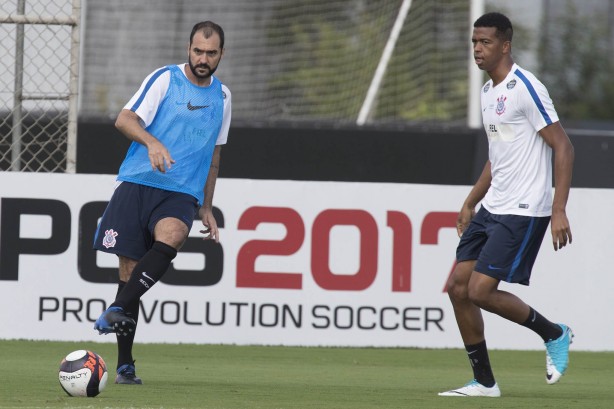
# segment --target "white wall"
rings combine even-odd
[[[444,228],[430,237],[422,236],[435,228],[431,212],[456,213],[471,187],[422,185],[315,182],[267,181],[220,179],[214,201],[225,217],[225,227],[220,231],[224,256],[223,276],[216,285],[203,287],[168,285],[160,282],[143,297],[137,342],[256,344],[442,347],[458,347],[462,345],[444,285],[453,263],[457,238],[453,228]],[[86,282],[78,273],[79,213],[85,203],[109,200],[114,184],[114,176],[16,173],[1,172],[0,177],[0,212],[6,211],[9,198],[52,199],[64,202],[70,208],[70,243],[64,253],[48,255],[20,254],[16,280],[5,278],[16,272],[0,271],[0,338],[113,341],[115,337],[101,337],[93,329],[93,321],[115,295],[116,285]],[[547,235],[534,269],[531,287],[501,283],[503,289],[514,292],[551,320],[566,322],[576,331],[575,350],[614,350],[614,320],[610,313],[614,283],[609,245],[614,229],[614,190],[573,189],[568,210],[575,242],[556,254]],[[486,313],[487,337],[491,349],[542,349],[541,339],[527,329]],[[3,259],[20,247],[16,243],[25,238],[52,240],[53,220],[48,216],[23,214],[18,234],[0,225],[1,240],[13,239],[4,243]],[[259,275],[244,274],[252,265],[256,272],[276,272],[264,289],[238,286],[237,275],[258,280]],[[173,264],[177,270],[202,270],[206,262],[203,255],[180,253]],[[253,207],[286,209],[262,211],[272,217],[286,217],[286,223],[264,223]],[[98,267],[115,267],[115,255],[98,254]],[[282,285],[278,275],[290,272],[289,281],[296,288],[269,288]],[[404,280],[400,291],[393,291],[393,275]],[[393,268],[393,255],[409,261],[411,252],[411,264],[401,261]],[[393,237],[408,244],[393,250]],[[269,240],[259,250],[254,240]],[[83,237],[88,250],[92,237]],[[363,227],[362,237],[357,227],[346,223],[354,223]],[[192,234],[197,237],[199,226],[195,223]],[[226,309],[225,319],[220,323],[223,305]],[[365,259],[360,263],[362,241]],[[245,228],[249,218],[255,228]],[[411,270],[410,292],[406,286]],[[252,254],[262,254],[251,263]],[[272,255],[275,250],[288,255]],[[329,237],[329,245],[320,245]]]

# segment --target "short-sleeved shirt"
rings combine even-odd
[[[162,67],[146,77],[138,91],[124,107],[136,113],[140,119],[144,128],[160,141],[168,150],[175,163],[164,173],[151,168],[147,148],[136,142],[132,143],[120,168],[118,180],[136,183],[171,191],[186,193],[196,198],[202,204],[204,200],[203,188],[206,182],[215,145],[226,144],[231,118],[231,95],[229,89],[212,75],[210,86],[200,87],[190,82],[184,71],[185,64]]]
[[[538,133],[543,128],[559,120],[551,99],[545,87],[534,75],[514,64],[506,78],[495,87],[491,79],[482,87],[481,103],[484,126],[488,137],[492,179],[490,187],[481,204],[492,214],[509,214],[538,217],[550,216],[552,209],[552,150]]]

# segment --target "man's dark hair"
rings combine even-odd
[[[220,48],[223,49],[224,47],[224,32],[222,28],[217,24],[211,21],[203,21],[205,22],[200,22],[195,25],[192,30],[190,36],[190,45],[192,44],[193,38],[197,32],[202,31],[205,38],[210,38],[214,32],[218,34],[220,38]]]
[[[508,17],[500,13],[496,12],[492,12],[483,15],[476,20],[473,26],[474,28],[483,27],[496,27],[496,37],[505,41],[512,41],[513,33],[513,29],[512,24]]]

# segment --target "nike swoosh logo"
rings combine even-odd
[[[206,108],[209,106],[207,105],[195,106],[191,105],[191,104],[190,100],[187,104],[187,106],[188,110],[192,111],[201,109]]]
[[[470,351],[469,350],[468,355],[470,355],[474,353],[478,351],[476,350],[472,350],[474,351]]]
[[[155,282],[155,280],[149,276],[148,276],[146,272],[142,272],[142,275],[146,278],[152,282]]]
[[[488,267],[489,270],[500,270],[503,269],[495,266],[493,266],[489,264]]]

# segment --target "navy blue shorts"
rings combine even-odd
[[[183,221],[190,229],[198,211],[198,200],[192,196],[184,193],[174,192],[128,182],[122,182],[116,188],[99,223],[94,240],[94,249],[127,257],[139,261],[152,246],[154,241],[153,234],[156,223],[163,218],[172,217]]]
[[[462,235],[456,254],[457,262],[472,260],[476,260],[475,271],[485,274],[499,280],[514,283],[529,285],[531,272],[544,236],[550,221],[550,217],[535,217],[512,215],[503,215],[491,214],[482,206]]]

